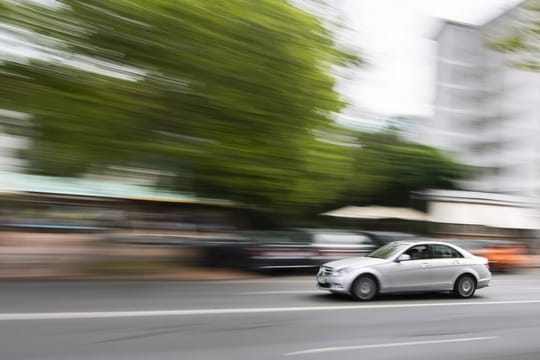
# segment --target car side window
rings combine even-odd
[[[411,260],[427,259],[429,257],[428,248],[426,245],[417,245],[410,248],[406,251],[405,250],[405,254],[408,254],[411,258]]]
[[[436,245],[432,245],[432,258],[462,258],[463,256],[459,252],[449,246],[437,244]]]

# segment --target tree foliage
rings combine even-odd
[[[454,188],[456,180],[468,178],[470,170],[432,147],[410,142],[400,138],[398,132],[385,130],[381,132],[373,133],[358,133],[358,140],[362,145],[354,156],[354,172],[353,180],[346,189],[341,200],[342,204],[353,203],[361,204],[372,203],[395,205],[403,205],[408,203],[410,192],[430,188]]]
[[[446,166],[431,149],[403,146],[396,142],[385,144],[355,136],[335,124],[334,117],[346,105],[335,89],[338,68],[358,64],[360,60],[354,53],[340,48],[324,20],[283,0],[59,0],[46,5],[27,0],[14,1],[0,0],[1,30],[32,49],[33,55],[5,57],[0,64],[0,108],[31,114],[29,122],[9,123],[10,131],[28,136],[31,144],[23,153],[31,172],[67,176],[78,176],[90,173],[104,173],[117,166],[167,172],[173,175],[161,184],[202,195],[221,197],[259,205],[284,213],[293,212],[339,201],[349,192],[362,198],[387,188],[396,178],[406,189],[431,184],[448,174],[432,173],[432,167]]]
[[[318,18],[295,7],[285,0],[211,0],[87,0],[59,2],[59,6],[45,7],[28,2],[4,3],[2,18],[11,24],[32,31],[31,41],[56,45],[47,50],[51,58],[26,63],[6,62],[3,66],[2,107],[33,114],[31,132],[32,144],[25,154],[33,170],[58,175],[79,175],[91,171],[105,171],[111,164],[174,170],[179,174],[175,185],[180,188],[193,187],[198,192],[264,203],[319,200],[333,196],[333,186],[322,188],[304,179],[321,175],[331,181],[341,181],[345,156],[314,139],[313,129],[332,131],[332,114],[340,111],[344,104],[334,89],[333,67],[355,62],[357,57],[337,48],[330,33]],[[97,70],[88,71],[90,64]]]
[[[521,6],[521,11],[516,23],[509,33],[499,38],[492,42],[492,47],[499,51],[514,54],[513,64],[521,68],[536,71],[540,71],[540,0],[527,0]]]

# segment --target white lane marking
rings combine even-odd
[[[310,354],[339,351],[358,350],[378,348],[396,347],[405,346],[421,345],[436,344],[446,343],[467,342],[474,341],[491,340],[499,337],[475,337],[473,338],[447,339],[424,341],[409,342],[393,343],[388,343],[376,344],[362,345],[350,346],[334,347],[318,348],[306,350],[287,353],[283,354],[285,356],[289,356]]]
[[[267,291],[249,292],[237,293],[240,295],[262,295],[281,294],[313,294],[320,293],[320,291],[316,290],[293,290],[291,291]]]
[[[250,283],[248,284],[254,283],[258,284],[265,283],[273,283],[277,284],[288,283],[300,283],[313,284],[313,277],[294,278],[280,279],[271,278],[257,277],[247,279],[242,279],[220,280],[216,281],[212,280],[208,282],[223,283],[230,283],[243,284]]]
[[[116,311],[86,312],[67,312],[45,313],[0,313],[0,321],[11,320],[46,320],[79,319],[118,318],[172,316],[201,315],[240,314],[313,311],[351,310],[405,308],[426,307],[461,306],[466,306],[520,304],[529,304],[540,303],[540,300],[511,300],[507,301],[479,301],[469,302],[463,301],[455,302],[433,303],[416,303],[394,304],[368,305],[346,306],[320,306],[298,307],[234,308],[212,309],[170,310]]]

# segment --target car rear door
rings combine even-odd
[[[429,261],[429,266],[431,270],[431,289],[437,291],[452,290],[454,281],[460,273],[465,261],[463,255],[453,248],[443,244],[431,244],[430,249],[431,258]]]

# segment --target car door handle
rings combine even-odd
[[[429,263],[424,263],[420,265],[422,266],[420,267],[425,268],[429,266]]]
[[[452,264],[460,264],[460,261],[456,260],[455,261],[454,260]]]

